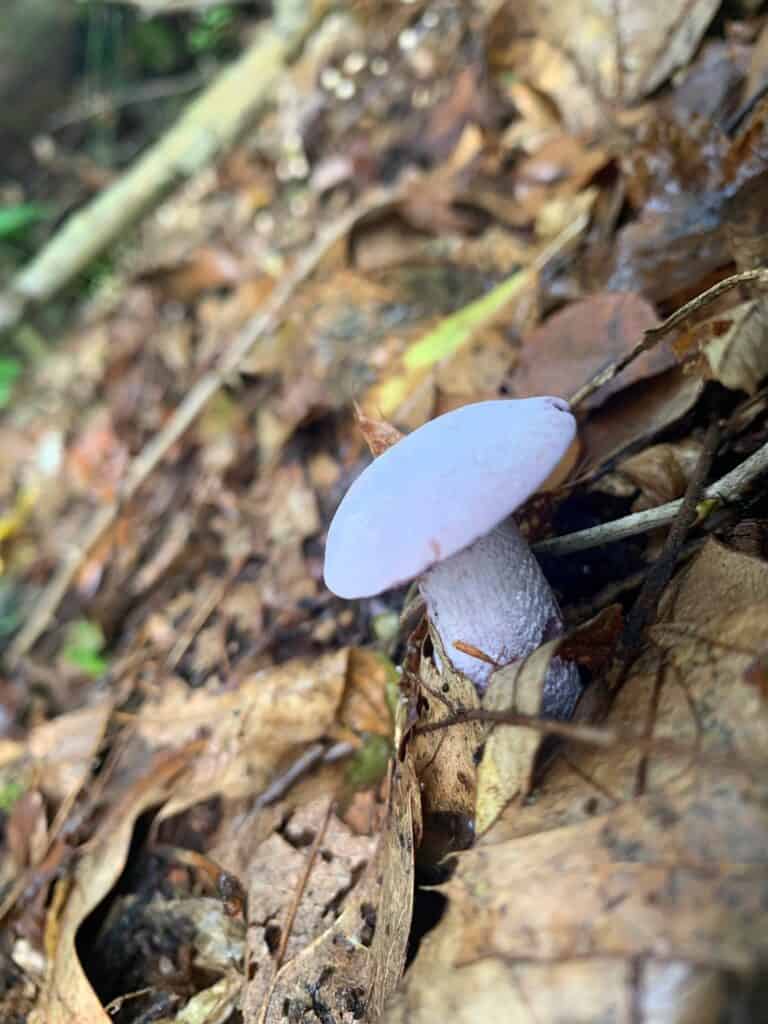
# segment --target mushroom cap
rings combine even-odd
[[[327,588],[344,599],[371,596],[412,579],[437,562],[450,557],[493,529],[537,490],[559,462],[574,437],[576,425],[567,402],[554,396],[481,402],[461,407],[424,424],[376,458],[349,488],[331,523],[327,538],[324,573]]]

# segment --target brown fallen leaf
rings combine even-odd
[[[27,739],[27,752],[32,761],[35,776],[44,794],[55,803],[74,798],[88,779],[93,769],[93,760],[102,742],[112,710],[112,703],[107,700],[89,707],[67,713],[35,727]]]
[[[482,748],[482,758],[477,770],[477,787],[475,828],[478,835],[483,835],[508,803],[516,797],[524,798],[531,790],[535,757],[541,745],[542,735],[530,729],[502,726],[490,728]],[[539,648],[523,661],[502,667],[493,674],[482,703],[487,710],[514,710],[522,714],[537,715],[540,711],[545,676],[558,645],[558,641],[552,641]]]
[[[134,724],[135,757],[142,751],[178,747],[201,736],[206,737],[202,750],[183,777],[177,780],[172,798],[161,813],[166,818],[216,793],[229,798],[258,794],[306,745],[331,733],[345,684],[348,654],[344,648],[319,658],[295,659],[280,666],[249,675],[236,690],[211,694],[200,689],[191,693],[186,685],[168,680],[162,698],[145,703]]]
[[[590,83],[597,94],[607,100],[630,105],[651,93],[677,68],[686,65],[719,5],[716,0],[694,3],[689,0],[654,1],[640,6],[625,2],[606,7],[597,0],[582,0],[566,6],[552,3],[547,0],[537,0],[516,11],[518,32],[542,38],[563,51],[563,59],[577,68],[583,81]],[[631,64],[627,62],[624,55],[632,54]]]
[[[513,711],[534,716],[540,714],[544,682],[552,659],[559,656],[567,660],[575,660],[595,670],[605,664],[610,657],[621,627],[621,615],[617,606],[610,606],[591,620],[570,631],[566,635],[544,644],[522,661],[505,666],[494,673],[482,701],[483,709],[491,711]],[[488,729],[482,749],[483,753],[477,771],[477,791],[475,829],[479,836],[484,834],[512,800],[522,801],[529,795],[533,784],[536,759],[545,738],[544,734],[519,726],[496,725]]]
[[[8,816],[5,828],[5,836],[8,852],[13,863],[13,867],[18,871],[28,866],[37,865],[42,859],[48,846],[48,824],[43,797],[39,790],[28,790],[19,797]]]
[[[145,274],[145,279],[157,287],[167,298],[180,302],[190,302],[202,293],[226,286],[234,286],[244,274],[242,264],[235,254],[217,246],[204,245],[183,257],[176,266],[159,267]]]
[[[277,974],[282,966],[300,955],[334,923],[341,911],[348,893],[353,890],[375,848],[375,837],[356,835],[332,811],[332,801],[325,796],[293,813],[281,834],[275,833],[256,850],[249,867],[248,892],[249,912],[248,959],[247,976],[251,979],[246,990],[246,1019],[258,1019],[270,998]]]
[[[456,727],[418,734],[410,738],[407,745],[407,755],[420,786],[424,831],[418,854],[424,864],[435,865],[445,853],[467,847],[474,834],[474,813],[476,793],[476,770],[475,757],[485,730],[480,723],[469,722]],[[420,725],[433,724],[461,711],[477,709],[480,705],[478,694],[471,681],[454,671],[443,650],[439,635],[431,630],[431,637],[441,668],[439,672],[432,658],[422,653],[416,699]]]
[[[410,927],[413,893],[414,831],[417,827],[418,786],[409,762],[393,766],[386,820],[365,871],[344,898],[343,907],[330,910],[338,914],[312,942],[296,943],[295,955],[278,971],[265,992],[264,981],[257,972],[248,986],[244,1007],[245,1024],[279,1022],[324,1008],[337,1019],[376,1020],[402,976]],[[314,900],[314,871],[307,878],[306,899]]]
[[[589,474],[613,459],[623,451],[637,442],[650,439],[657,433],[683,417],[694,406],[704,387],[702,380],[695,375],[686,375],[679,366],[627,388],[612,397],[590,415],[579,430],[584,452],[580,474]]]
[[[366,415],[357,403],[355,403],[355,419],[372,456],[376,457],[398,442],[403,436],[402,432],[385,420],[375,419]]]
[[[606,117],[603,101],[575,63],[566,59],[558,41],[553,44],[540,36],[522,38],[516,32],[510,39],[508,27],[510,22],[503,5],[501,13],[492,26],[490,59],[494,68],[511,71],[554,106],[565,128],[576,137],[591,140],[604,137],[606,128]]]
[[[361,648],[351,648],[349,654],[347,681],[338,716],[340,724],[358,735],[365,732],[376,733],[389,737],[392,733],[392,717],[387,700],[387,685],[398,681],[398,673],[389,658],[373,650]]]
[[[691,350],[700,355],[694,366],[705,379],[712,379],[733,390],[741,390],[753,396],[768,373],[768,356],[765,343],[768,309],[764,300],[758,298],[739,305],[724,314],[704,322],[673,341],[674,350],[683,358],[690,358]]]
[[[765,909],[768,892],[768,813],[763,782],[768,741],[768,702],[745,675],[763,650],[768,611],[768,568],[764,561],[736,553],[711,540],[668,587],[652,637],[618,696],[606,724],[639,738],[601,749],[568,745],[543,779],[532,800],[510,807],[473,849],[461,855],[454,877],[443,889],[449,909],[423,944],[387,1021],[475,1020],[505,999],[522,1020],[567,1018],[570,1022],[629,1018],[639,1005],[650,1020],[715,1022],[736,1005],[752,1006],[749,986],[768,950]],[[648,750],[641,741],[646,735],[657,745]]]
[[[511,383],[516,393],[522,396],[544,394],[566,395],[573,392],[575,382],[588,380],[609,363],[618,361],[632,349],[646,331],[659,323],[653,306],[637,293],[612,292],[595,294],[567,306],[524,337],[517,364],[513,372]],[[676,361],[667,346],[662,343],[635,360],[622,375],[590,396],[587,408],[601,404],[606,398],[638,380],[651,376],[669,368]]]
[[[147,808],[166,799],[176,778],[194,755],[194,746],[170,755],[162,755],[148,765],[148,772],[115,804],[77,863],[71,878],[57,883],[58,896],[54,898],[46,923],[46,947],[50,957],[44,989],[37,1006],[30,1019],[30,1024],[108,1024],[110,1020],[84,973],[76,948],[76,936],[81,923],[108,894],[124,867],[136,818]]]
[[[683,497],[691,474],[700,458],[702,449],[701,442],[694,439],[687,439],[678,443],[653,445],[622,460],[617,467],[616,475],[640,491],[632,506],[632,511],[640,511]]]
[[[68,473],[75,488],[106,501],[114,499],[118,487],[125,473],[129,455],[126,446],[116,434],[111,414],[108,409],[103,408],[96,411],[81,429],[78,436],[68,450],[66,464]]]
[[[670,111],[662,107],[646,118],[632,146],[624,152],[621,164],[623,184],[635,217],[619,228],[609,245],[598,245],[587,253],[583,264],[584,278],[594,287],[638,292],[655,301],[685,301],[711,282],[709,275],[727,265],[732,258],[728,248],[726,198],[723,167],[728,145],[724,130],[710,120],[686,109]]]

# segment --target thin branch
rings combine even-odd
[[[129,466],[118,499],[97,509],[78,542],[69,551],[52,579],[44,589],[25,624],[12,643],[8,653],[8,662],[12,666],[27,653],[47,627],[80,567],[96,544],[115,522],[123,506],[133,498],[140,487],[199,415],[210,400],[239,367],[243,360],[257,343],[277,331],[289,302],[301,285],[312,276],[328,252],[345,237],[359,220],[373,211],[389,205],[401,198],[409,184],[407,177],[395,185],[372,190],[324,230],[277,283],[261,311],[235,337],[222,354],[218,365],[203,375],[191,389],[158,434],[149,441]]]
[[[180,96],[198,90],[210,81],[211,74],[197,70],[186,74],[145,82],[131,88],[109,94],[96,95],[85,99],[62,110],[51,118],[48,124],[49,131],[56,131],[98,117],[110,114],[130,106],[143,104]]]
[[[273,975],[269,993],[265,1002],[269,999],[274,988],[274,980],[284,960],[300,903],[308,884],[318,852],[325,838],[335,804],[335,797],[330,797],[328,801],[324,815],[307,855],[303,872],[296,886],[292,900],[285,919],[282,923],[282,932],[279,946],[274,958],[272,969]]]
[[[643,353],[655,347],[664,336],[725,293],[746,284],[754,284],[764,290],[768,285],[768,270],[763,267],[737,274],[723,280],[682,306],[660,324],[644,332],[642,338],[627,355],[597,373],[569,399],[571,405],[575,407],[583,402],[601,387],[610,382]]]
[[[672,523],[683,505],[683,498],[654,508],[633,514],[590,528],[546,540],[533,545],[533,550],[538,554],[570,554],[644,533]],[[699,523],[719,507],[740,497],[757,477],[768,471],[768,442],[732,471],[705,489],[703,500],[698,503],[697,510]]]
[[[619,657],[624,661],[624,671],[628,670],[632,661],[640,648],[648,624],[655,615],[658,602],[665,587],[670,580],[687,535],[699,517],[700,500],[703,495],[704,486],[720,437],[720,429],[716,422],[708,428],[702,449],[689,481],[677,515],[666,538],[662,552],[650,567],[637,598],[629,614],[619,647]]]
[[[648,736],[641,732],[630,729],[584,725],[580,723],[547,719],[506,709],[493,710],[480,707],[464,709],[438,721],[416,724],[409,735],[413,736],[432,733],[473,722],[527,728],[542,735],[557,736],[567,741],[602,749],[620,748],[624,750],[628,748],[647,753],[661,753],[671,756],[697,757],[700,762],[743,772],[751,778],[761,777],[765,769],[764,761],[736,755],[733,751],[705,751],[673,738]]]

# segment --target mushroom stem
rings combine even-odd
[[[479,690],[484,689],[494,668],[525,657],[543,643],[559,635],[563,629],[561,614],[554,596],[534,556],[513,520],[509,519],[456,554],[434,565],[421,575],[419,583],[431,622],[438,632],[453,666],[473,681]],[[553,717],[569,717],[581,689],[577,667],[556,657],[551,663],[545,682],[542,712]],[[456,640],[481,651],[494,665],[456,648]]]

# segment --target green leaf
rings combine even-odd
[[[15,383],[22,371],[22,366],[19,360],[11,358],[0,358],[0,409],[4,408],[10,403]]]
[[[48,216],[49,212],[47,208],[39,204],[31,203],[21,203],[10,206],[0,207],[0,239],[6,239],[19,236],[31,226]]]
[[[451,357],[468,344],[478,331],[492,321],[506,305],[516,299],[531,278],[530,269],[514,273],[494,287],[491,291],[446,317],[435,327],[409,346],[403,354],[400,367],[371,389],[364,406],[376,409],[378,417],[392,416],[417,385],[436,364]]]
[[[96,677],[102,674],[106,670],[108,663],[106,658],[102,654],[105,644],[105,639],[101,627],[96,623],[86,620],[77,620],[68,626],[66,639],[62,653],[63,659],[88,675]]]
[[[19,587],[8,578],[0,576],[0,642],[8,637],[19,627],[21,620],[21,597]],[[0,573],[3,569],[2,563],[0,559]]]
[[[523,285],[527,279],[527,275],[521,271],[504,280],[489,292],[446,318],[434,329],[410,346],[403,358],[404,367],[410,371],[429,367],[458,351],[472,336],[477,329],[484,325],[521,291]]]
[[[16,780],[9,780],[0,786],[0,811],[8,813],[16,802],[23,794],[25,790],[24,784]]]
[[[234,11],[227,5],[221,5],[202,11],[197,18],[197,24],[188,32],[187,41],[189,47],[193,53],[202,53],[216,49],[234,22]]]
[[[384,735],[377,733],[366,733],[364,737],[363,745],[352,757],[348,763],[345,774],[346,786],[351,790],[355,791],[377,785],[385,776],[392,749],[391,741]]]

